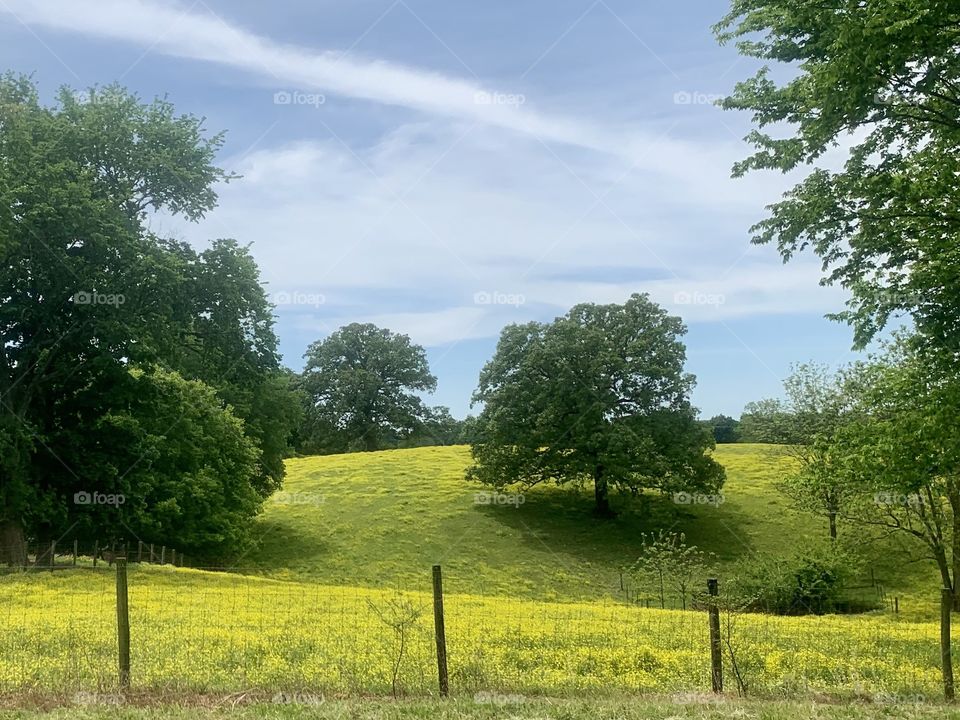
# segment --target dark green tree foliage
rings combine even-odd
[[[734,443],[739,442],[741,438],[739,426],[739,421],[732,417],[727,416],[720,414],[702,422],[702,425],[711,433],[716,443],[721,444]]]
[[[858,558],[840,545],[833,543],[826,545],[806,542],[789,553],[773,555],[761,554],[752,555],[738,562],[733,576],[721,579],[727,596],[734,598],[739,607],[759,612],[789,615],[818,614],[866,608],[843,598],[844,585],[856,576],[860,566]]]
[[[684,371],[685,349],[679,338],[686,332],[679,318],[672,317],[643,295],[634,295],[623,305],[580,304],[554,322],[511,325],[503,330],[494,358],[483,368],[474,400],[485,404],[479,418],[469,477],[499,488],[517,483],[527,487],[542,482],[593,482],[597,514],[610,516],[609,488],[637,489],[650,488],[666,492],[717,492],[724,481],[723,469],[705,453],[714,443],[698,423],[688,398],[695,379]]]
[[[231,240],[217,240],[205,251],[197,253],[182,244],[175,248],[184,269],[183,314],[184,339],[174,366],[188,377],[199,379],[215,388],[220,396],[244,422],[245,431],[262,451],[255,484],[264,497],[280,487],[284,476],[283,458],[288,454],[291,436],[302,415],[302,408],[290,387],[288,377],[280,371],[272,307],[260,282],[259,271],[248,249]]]
[[[954,353],[960,346],[960,185],[955,181],[960,171],[960,5],[954,0],[891,0],[816,2],[789,0],[734,0],[730,14],[715,28],[721,41],[735,40],[742,55],[790,66],[789,81],[776,82],[766,67],[749,80],[739,83],[723,107],[751,111],[756,128],[748,138],[757,151],[734,168],[737,176],[753,170],[771,169],[785,172],[808,164],[815,167],[782,201],[770,206],[770,216],[755,227],[754,243],[776,242],[785,261],[807,248],[819,255],[828,271],[825,282],[842,284],[853,292],[847,311],[839,316],[853,323],[857,345],[865,345],[894,313],[911,312],[925,341]],[[829,148],[854,144],[841,171],[815,166]]]
[[[411,437],[423,423],[427,411],[415,391],[432,391],[436,386],[436,378],[430,374],[424,349],[412,343],[410,337],[368,324],[353,323],[337,330],[325,339],[312,344],[305,355],[307,362],[299,384],[307,399],[303,444],[305,452],[342,452],[358,450],[374,450],[395,446]]]
[[[131,533],[146,543],[170,544],[193,553],[195,557],[214,558],[243,549],[249,540],[250,523],[263,501],[255,482],[261,453],[253,440],[244,433],[244,425],[218,397],[213,388],[199,381],[187,381],[174,372],[133,370],[125,398],[114,397],[114,408],[100,416],[83,438],[82,452],[73,467],[78,480],[82,478],[88,492],[105,488],[126,498],[117,508],[89,505],[73,506],[68,518],[78,522],[78,530],[86,536],[106,527],[107,537],[129,538]]]
[[[404,445],[409,447],[430,446],[444,446],[458,444],[461,440],[463,422],[453,417],[446,405],[424,408],[421,418],[409,439]]]
[[[941,355],[904,341],[885,358],[860,368],[852,392],[858,410],[855,421],[845,424],[835,438],[831,450],[841,478],[861,499],[848,510],[854,521],[910,537],[922,545],[939,570],[938,588],[941,592],[941,667],[945,697],[949,700],[955,696],[950,635],[950,614],[960,609],[960,412],[960,385],[954,365],[945,371]]]
[[[252,421],[239,426],[258,450],[249,464],[246,446],[230,444],[239,454],[232,464],[210,462],[205,483],[247,482],[263,495],[276,485],[282,472],[274,449],[283,443],[290,422],[256,425],[257,405],[288,407],[272,378],[278,372],[270,317],[248,253],[227,240],[198,255],[183,245],[155,236],[146,226],[146,212],[160,210],[199,220],[215,203],[214,183],[231,178],[213,164],[222,136],[205,137],[201,119],[176,115],[171,104],[161,99],[147,104],[118,87],[93,89],[83,99],[64,89],[55,108],[42,107],[30,80],[7,75],[0,82],[0,313],[4,364],[0,370],[0,542],[11,561],[20,562],[24,539],[76,531],[78,518],[92,534],[119,535],[117,516],[77,509],[72,496],[81,491],[119,492],[125,469],[100,467],[89,460],[117,450],[104,430],[114,418],[135,418],[148,433],[161,433],[150,420],[150,406],[134,400],[146,381],[166,368],[213,387],[220,405],[235,403],[236,413]],[[139,483],[126,486],[130,508],[137,506],[139,487],[162,487],[163,462],[144,457],[125,475]],[[185,417],[170,427],[169,435],[195,436],[205,430],[188,426],[199,390],[179,392]],[[179,537],[206,543],[217,531],[189,532],[168,517],[162,527],[163,539],[186,550]],[[213,519],[256,509],[249,503],[210,514]],[[124,521],[125,533],[148,532],[132,515]],[[171,482],[171,492],[184,486]]]
[[[460,431],[456,442],[459,444],[467,444],[471,445],[479,441],[479,419],[470,413],[460,424]]]

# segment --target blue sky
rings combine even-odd
[[[748,401],[777,394],[791,362],[815,360],[834,366],[852,359],[850,330],[822,317],[844,304],[843,290],[819,287],[820,263],[808,255],[783,266],[774,248],[750,246],[748,228],[801,176],[769,174],[731,180],[730,165],[747,153],[748,117],[719,110],[711,103],[757,67],[714,41],[709,27],[727,10],[723,0],[644,4],[625,0],[565,0],[469,3],[444,0],[294,0],[284,2],[119,0],[0,0],[0,68],[34,74],[45,97],[64,84],[79,88],[118,80],[145,98],[166,94],[181,111],[204,115],[211,131],[228,130],[220,163],[244,177],[220,189],[220,207],[198,225],[159,215],[150,220],[156,229],[202,246],[214,237],[233,237],[252,246],[277,312],[284,363],[299,371],[306,346],[347,322],[372,322],[406,334],[425,347],[439,387],[429,400],[464,416],[481,367],[492,356],[500,329],[508,323],[552,319],[579,302],[622,302],[633,292],[646,292],[688,324],[688,369],[699,378],[693,401],[705,414],[738,414]]]

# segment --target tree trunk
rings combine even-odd
[[[935,548],[933,555],[941,577],[941,587],[951,590],[952,593],[954,589],[951,575],[950,566],[947,559],[946,553],[943,547]]]
[[[4,562],[10,567],[25,567],[27,558],[26,541],[22,525],[17,520],[0,520],[0,562]]]
[[[598,464],[594,470],[595,508],[595,513],[598,517],[609,518],[614,517],[615,513],[610,508],[607,482],[602,465]]]
[[[953,701],[955,694],[955,690],[953,673],[951,643],[951,614],[954,592],[948,588],[943,588],[941,602],[941,620],[940,624],[941,636],[941,666],[945,700]]]
[[[362,442],[365,451],[376,451],[381,449],[381,444],[379,430],[375,431],[371,428],[366,432],[364,433]]]
[[[948,498],[952,512],[952,560],[953,570],[952,583],[944,585],[952,590],[953,606],[953,611],[960,612],[960,488],[953,482],[948,493]]]
[[[954,582],[951,588],[952,592],[953,608],[954,612],[960,612],[960,587],[956,586],[960,571],[960,567],[955,555],[954,557],[954,571],[953,578]]]
[[[833,542],[837,539],[837,526],[836,519],[837,515],[836,512],[828,512],[829,527],[830,537]]]

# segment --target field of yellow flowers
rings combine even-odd
[[[168,567],[131,566],[129,580],[133,687],[189,692],[260,690],[422,695],[436,693],[436,667],[428,570],[422,586],[385,589],[339,587]],[[457,694],[491,693],[491,697],[697,691],[710,688],[706,613],[645,609],[612,602],[554,603],[450,593],[445,599],[451,689]],[[934,624],[899,622],[889,617],[778,618],[754,614],[722,619],[742,679],[753,693],[791,695],[818,692],[911,698],[939,696],[937,630]],[[114,574],[108,568],[12,574],[0,576],[0,692],[24,691],[107,692],[116,687],[116,626]],[[732,667],[728,667],[728,684],[733,687]]]

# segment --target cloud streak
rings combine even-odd
[[[134,0],[2,0],[0,13],[12,14],[26,25],[137,45],[147,52],[220,64],[303,90],[315,90],[502,128],[541,139],[607,153],[642,162],[652,144],[670,142],[664,138],[629,135],[575,119],[539,112],[528,105],[497,100],[512,93],[435,72],[374,59],[354,59],[332,50],[319,51],[277,42],[231,23],[209,12],[201,13],[181,5]],[[678,145],[673,152],[683,154],[685,149]]]

